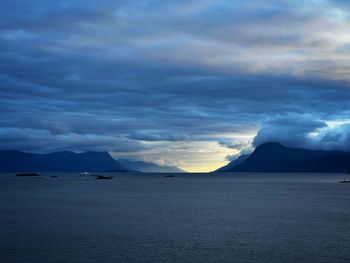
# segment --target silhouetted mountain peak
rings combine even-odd
[[[345,152],[333,151],[311,150],[284,146],[278,143],[270,142],[259,145],[252,154],[241,163],[236,165],[232,162],[217,170],[221,172],[230,172],[234,171],[241,172],[342,172],[350,170],[350,153]]]

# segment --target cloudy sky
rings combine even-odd
[[[208,171],[218,168],[237,156],[240,151],[247,152],[265,141],[277,141],[290,146],[323,149],[350,150],[350,1],[332,0],[250,0],[212,0],[140,0],[126,1],[118,0],[72,0],[68,1],[26,0],[0,1],[0,149],[14,149],[32,152],[106,150],[118,157],[137,158],[161,164],[176,165],[189,171]]]

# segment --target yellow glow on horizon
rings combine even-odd
[[[218,162],[214,164],[203,165],[189,166],[178,167],[188,172],[193,173],[206,173],[214,171],[221,167],[222,167],[228,164],[230,162],[228,161],[221,161],[223,162]]]
[[[233,143],[237,140],[248,145],[251,140],[256,134],[256,132],[250,131],[245,134],[243,133],[237,133],[235,134],[229,133],[217,135],[210,135],[211,140],[207,140],[207,136],[196,137],[197,140],[191,141],[175,141],[177,142],[161,141],[152,142],[146,141],[144,143],[148,149],[133,153],[113,153],[116,159],[130,157],[139,159],[149,163],[154,163],[161,166],[175,166],[188,172],[199,173],[205,173],[214,171],[230,162],[226,158],[227,155],[239,154],[239,149],[230,148],[223,144],[219,144],[221,138],[229,143]]]

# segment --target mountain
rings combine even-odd
[[[226,166],[219,169],[216,171],[223,172],[344,172],[350,170],[350,152],[333,151],[311,150],[287,147],[280,144],[270,142],[272,143],[266,143],[258,146],[252,154],[242,162],[238,164],[230,163]]]
[[[186,171],[174,166],[160,166],[153,163],[150,163],[142,161],[137,161],[126,159],[118,159],[118,162],[122,164],[125,167],[131,170],[134,170],[142,172],[157,173],[186,173]]]
[[[127,169],[111,157],[108,152],[90,152],[76,153],[67,151],[50,153],[48,154],[37,154],[18,151],[0,151],[0,172],[74,172],[95,172],[107,170],[126,171]]]
[[[242,163],[249,157],[249,154],[243,154],[241,155],[236,159],[227,164],[227,165],[220,168],[215,171],[217,172],[225,172],[225,171],[233,169],[233,168]]]

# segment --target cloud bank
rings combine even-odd
[[[323,121],[316,117],[309,114],[288,114],[276,116],[265,122],[257,134],[253,141],[253,145],[256,147],[265,142],[278,142],[284,145],[294,147],[314,149],[333,150],[350,151],[350,119],[334,122]]]
[[[349,67],[350,63],[349,4],[345,1],[247,1],[144,1],[76,0],[70,1],[14,0],[0,2],[0,148],[43,152],[57,150],[109,150],[116,156],[137,156],[141,158],[178,165],[190,171],[209,171],[225,163],[225,156],[238,154],[255,136],[254,145],[273,139],[292,145],[345,149],[348,145],[348,126],[344,123],[335,127],[328,124],[348,119],[350,102]]]

